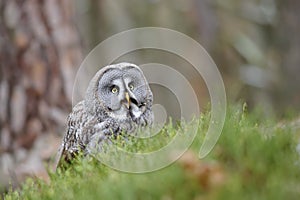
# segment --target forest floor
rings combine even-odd
[[[28,178],[19,189],[10,189],[0,197],[8,200],[15,199],[144,199],[271,199],[298,199],[300,195],[300,148],[299,144],[300,134],[299,123],[291,122],[277,122],[271,119],[266,119],[258,112],[248,112],[240,106],[228,109],[226,120],[222,133],[216,145],[210,154],[203,159],[198,159],[198,151],[208,126],[209,118],[209,113],[203,115],[200,120],[198,135],[189,149],[181,158],[171,165],[157,171],[141,174],[136,174],[120,172],[101,164],[95,159],[77,159],[70,168],[64,171],[53,172],[49,170],[49,180],[38,178]],[[140,151],[150,149],[173,137],[171,133],[149,143],[131,143],[134,148]],[[168,131],[172,133],[172,127],[167,127]]]

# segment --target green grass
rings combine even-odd
[[[300,132],[288,126],[280,127],[274,121],[265,119],[258,113],[248,113],[241,107],[229,109],[222,134],[217,144],[211,153],[204,159],[198,161],[197,154],[209,121],[209,113],[202,116],[200,120],[199,133],[186,156],[173,164],[158,171],[142,174],[122,173],[109,168],[92,159],[78,159],[71,168],[63,172],[50,173],[50,184],[38,179],[28,179],[19,190],[11,190],[3,197],[8,200],[13,199],[144,199],[246,199],[298,199],[300,195],[300,161],[296,148]],[[126,144],[122,144],[122,137],[117,141],[125,148],[141,152],[156,149],[172,139],[174,131],[171,127],[167,127],[165,132],[148,142],[144,140],[138,141],[132,139]]]

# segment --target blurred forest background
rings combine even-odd
[[[125,1],[109,0],[72,0],[0,0],[0,164],[0,185],[5,186],[9,182],[9,177],[13,177],[13,184],[23,180],[25,176],[32,174],[47,178],[47,173],[43,163],[51,161],[60,143],[64,130],[66,117],[71,110],[73,85],[76,72],[84,58],[98,43],[116,33],[138,27],[153,26],[169,28],[179,31],[191,37],[203,45],[218,66],[224,81],[229,102],[246,101],[250,108],[260,107],[266,117],[275,116],[281,119],[290,112],[297,114],[300,108],[300,11],[300,0],[129,0]],[[158,52],[153,52],[150,57],[135,55],[138,64],[148,62],[155,62],[156,57],[161,57]],[[201,84],[198,95],[205,100],[201,106],[205,106],[209,100],[205,85]],[[178,61],[164,54],[165,64],[173,64]]]

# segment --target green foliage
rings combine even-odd
[[[144,174],[133,174],[118,172],[101,164],[93,158],[78,158],[69,169],[65,171],[49,172],[50,182],[48,183],[40,179],[29,179],[25,182],[20,190],[10,190],[4,198],[8,200],[19,199],[197,199],[297,199],[300,195],[300,176],[299,155],[296,150],[297,136],[288,126],[280,127],[274,121],[263,119],[259,113],[248,114],[245,106],[237,108],[230,108],[227,115],[226,122],[221,137],[212,152],[204,160],[179,161],[161,170]],[[145,140],[137,142],[133,138],[124,146],[122,137],[118,139],[117,143],[125,148],[133,150],[138,150],[142,151],[155,149],[174,137],[174,129],[170,126],[165,129],[170,133],[155,137],[148,144]],[[208,113],[200,117],[199,134],[189,150],[196,156],[208,126],[210,117]],[[216,182],[216,172],[223,178]],[[218,166],[217,170],[211,166]]]

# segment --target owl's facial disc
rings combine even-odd
[[[112,81],[113,85],[114,84],[113,88],[114,87],[118,88],[118,92],[115,92],[115,94],[112,98],[112,102],[111,106],[116,106],[114,107],[116,108],[111,110],[115,117],[119,119],[125,119],[125,116],[129,117],[138,118],[142,115],[145,110],[145,103],[141,102],[141,98],[138,99],[139,95],[138,91],[140,86],[133,82],[131,78],[125,77],[127,78],[123,78]]]
[[[122,120],[123,119],[128,119],[128,117],[135,118],[139,118],[146,110],[146,103],[149,97],[148,95],[150,91],[149,87],[141,71],[134,67],[130,66],[126,66],[121,68],[112,68],[106,71],[100,79],[98,83],[98,90],[99,100],[103,103],[102,105],[108,109],[108,114],[115,118]]]
[[[114,118],[121,120],[125,120],[129,118],[127,117],[133,116],[136,118],[140,117],[142,113],[137,105],[138,104],[136,99],[135,98],[133,93],[128,94],[130,93],[129,92],[125,90],[124,94],[116,94],[117,96],[115,97],[120,97],[117,99],[121,99],[120,104],[116,109],[112,110],[111,109],[110,115]]]

